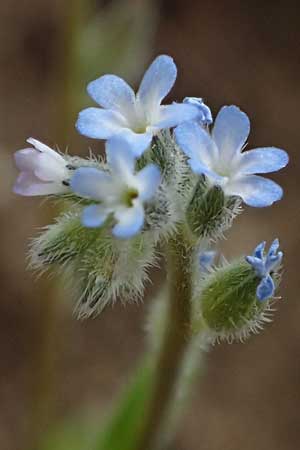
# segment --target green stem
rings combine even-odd
[[[169,310],[167,316],[165,327],[165,332],[160,353],[158,358],[155,378],[152,395],[149,406],[146,411],[144,425],[140,434],[136,450],[152,450],[157,447],[164,430],[164,426],[167,422],[173,399],[176,393],[177,384],[185,354],[188,350],[191,336],[190,334],[191,314],[191,274],[190,270],[191,264],[192,251],[189,245],[184,240],[181,234],[170,242],[167,252],[167,259],[169,290]]]

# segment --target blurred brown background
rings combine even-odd
[[[287,149],[292,160],[288,168],[272,177],[285,188],[284,201],[263,210],[248,209],[235,223],[223,247],[227,257],[249,252],[258,241],[280,237],[285,254],[285,271],[281,289],[282,296],[274,322],[260,335],[243,344],[217,346],[207,357],[207,370],[193,397],[192,403],[180,426],[174,450],[292,450],[300,448],[300,321],[299,282],[300,169],[299,146],[300,64],[300,2],[241,1],[199,2],[193,0],[121,1],[115,8],[112,1],[80,1],[11,0],[0,4],[0,167],[1,253],[0,268],[1,290],[0,315],[0,450],[28,450],[38,428],[47,429],[54,422],[88,411],[105,411],[127,379],[144,346],[143,323],[150,297],[143,305],[111,307],[95,320],[76,321],[72,314],[72,306],[52,280],[38,281],[27,271],[25,258],[28,239],[36,233],[38,227],[48,222],[51,212],[36,199],[17,198],[10,192],[16,173],[12,163],[13,151],[24,147],[25,138],[32,136],[64,149],[68,143],[70,153],[87,154],[88,145],[95,151],[101,148],[99,143],[76,135],[73,129],[77,111],[89,102],[86,96],[77,103],[71,99],[84,94],[86,82],[112,69],[136,83],[152,58],[161,52],[174,56],[179,69],[178,80],[170,98],[179,100],[188,95],[204,97],[215,113],[222,104],[237,104],[249,114],[253,125],[248,147],[273,145]],[[76,68],[78,30],[93,20],[96,13],[100,23],[90,34],[90,46],[97,55],[93,68],[86,64],[84,73]],[[127,49],[121,49],[125,34],[134,27],[126,23],[127,15],[136,27]],[[124,20],[127,25],[119,31],[118,25]],[[106,28],[111,38],[103,39]]]

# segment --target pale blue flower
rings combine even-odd
[[[119,137],[115,137],[106,143],[106,150],[109,172],[93,168],[82,167],[76,170],[70,182],[71,188],[75,193],[83,197],[91,199],[97,202],[84,208],[82,216],[82,222],[85,227],[101,227],[109,216],[113,216],[116,222],[112,230],[113,235],[119,238],[129,238],[138,233],[144,225],[144,204],[153,198],[160,182],[160,170],[156,165],[152,164],[147,165],[137,173],[135,173],[135,158],[128,143]]]
[[[283,254],[280,250],[278,253],[279,246],[279,242],[276,238],[271,245],[269,251],[265,256],[265,242],[260,243],[255,249],[252,256],[247,256],[246,261],[253,266],[258,277],[260,277],[261,281],[258,286],[256,292],[257,297],[261,302],[273,296],[275,289],[275,285],[273,280],[270,274],[279,266],[282,260]]]
[[[240,196],[246,204],[256,207],[265,207],[280,199],[283,194],[282,188],[275,182],[253,174],[260,173],[266,173],[276,171],[286,166],[288,162],[288,154],[284,151],[273,147],[261,148],[242,152],[250,131],[250,124],[248,116],[235,106],[224,106],[217,115],[211,134],[194,122],[189,122],[179,125],[175,131],[176,140],[188,158],[189,165],[196,174],[204,174],[211,183],[221,186],[226,196]]]
[[[161,129],[174,127],[183,122],[194,118],[199,114],[197,109],[194,105],[174,103],[163,107],[160,103],[173,87],[177,74],[177,69],[172,58],[163,54],[156,58],[145,73],[136,95],[132,89],[124,80],[114,75],[105,75],[90,83],[87,88],[88,93],[94,101],[98,103],[102,108],[91,107],[80,112],[76,127],[80,133],[88,137],[98,139],[109,139],[116,135],[120,135],[130,143],[132,151],[139,157],[149,146],[153,136]]]
[[[201,123],[200,124],[204,126],[212,124],[213,120],[212,114],[210,108],[204,103],[202,98],[192,97],[186,97],[183,101],[184,104],[189,104],[194,106],[197,107],[198,111],[198,115],[196,119],[194,119]]]

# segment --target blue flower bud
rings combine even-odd
[[[212,114],[210,108],[204,103],[202,98],[192,97],[186,97],[183,101],[183,103],[189,104],[194,106],[197,107],[198,111],[198,115],[197,119],[203,126],[206,125],[210,125],[213,121]]]
[[[212,341],[225,339],[230,340],[237,338],[242,339],[247,337],[253,332],[258,332],[262,327],[263,323],[269,321],[271,301],[262,301],[273,297],[279,278],[274,266],[275,262],[270,263],[270,256],[273,262],[277,251],[274,244],[263,261],[263,265],[259,265],[258,251],[263,255],[263,246],[255,250],[257,256],[248,257],[244,260],[229,264],[219,269],[211,270],[205,279],[204,284],[194,296],[194,302],[195,310],[193,327],[195,331],[206,329],[209,337]],[[282,256],[279,252],[277,256],[276,265],[280,262]],[[253,258],[258,260],[253,263]],[[272,267],[269,272],[268,267]]]

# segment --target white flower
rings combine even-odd
[[[108,139],[119,134],[130,143],[132,151],[139,157],[149,146],[153,136],[161,129],[174,127],[185,121],[196,118],[199,114],[199,110],[195,105],[174,103],[170,105],[162,106],[161,103],[163,99],[169,92],[173,86],[177,75],[177,69],[172,58],[163,54],[155,59],[146,72],[136,95],[132,89],[124,80],[114,75],[105,75],[90,83],[87,88],[88,93],[102,108],[88,108],[80,112],[76,126],[79,132],[88,137],[98,139]]]
[[[217,115],[211,135],[194,121],[182,124],[176,128],[175,133],[177,142],[187,157],[192,170],[197,174],[204,174],[212,183],[221,186],[226,196],[240,196],[246,204],[255,207],[261,207],[268,206],[282,197],[283,192],[281,186],[270,180],[254,174],[266,173],[276,171],[286,166],[289,159],[287,153],[283,150],[272,147],[264,148],[259,148],[249,151],[242,152],[250,131],[250,123],[247,115],[235,106],[224,106]]]
[[[155,164],[149,164],[137,173],[135,173],[135,158],[128,145],[122,138],[116,137],[107,142],[106,147],[107,161],[110,169],[110,173],[94,168],[83,167],[76,170],[70,182],[71,188],[78,195],[95,200],[99,203],[90,205],[84,208],[82,216],[82,222],[85,227],[99,227],[103,225],[109,215],[112,215],[117,222],[112,229],[112,234],[119,238],[129,238],[138,233],[141,229],[144,223],[144,203],[152,199],[157,189],[160,182],[160,170]]]
[[[70,172],[67,168],[67,162],[61,155],[44,144],[33,138],[29,138],[27,142],[33,145],[34,148],[27,148],[15,152],[15,159],[16,165],[20,172],[13,189],[15,193],[25,196],[34,196],[56,194],[67,192],[69,189],[68,184],[68,180],[70,176]]]

